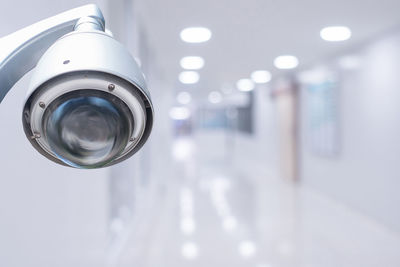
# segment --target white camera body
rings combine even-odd
[[[131,156],[143,146],[150,134],[153,122],[153,109],[149,93],[147,89],[144,77],[137,63],[124,46],[119,43],[109,34],[104,31],[104,25],[100,10],[96,6],[90,5],[74,10],[81,17],[84,8],[90,13],[95,13],[96,17],[85,16],[74,21],[73,30],[63,35],[50,45],[37,62],[32,77],[24,107],[22,117],[24,130],[29,141],[40,153],[55,162],[70,167],[90,169],[110,166],[126,159]],[[11,88],[13,84],[4,78],[0,74],[0,81]],[[28,45],[35,46],[39,42],[28,41]],[[6,71],[7,64],[4,63],[0,73]],[[16,64],[8,64],[12,68]],[[22,74],[17,73],[16,78]]]

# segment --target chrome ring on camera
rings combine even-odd
[[[133,126],[129,141],[123,151],[110,163],[105,166],[109,166],[121,161],[132,154],[139,143],[144,143],[148,136],[144,136],[148,123],[151,127],[152,121],[152,117],[148,118],[148,114],[146,114],[146,104],[143,97],[143,93],[133,84],[111,74],[88,71],[78,71],[76,72],[60,75],[40,86],[29,102],[25,107],[23,114],[24,126],[29,129],[25,129],[26,133],[31,133],[31,143],[37,143],[37,148],[42,150],[42,154],[56,162],[65,165],[52,150],[49,145],[46,137],[46,133],[44,129],[43,120],[46,110],[51,104],[54,101],[66,93],[87,89],[98,90],[112,95],[122,101],[130,110],[133,121]]]

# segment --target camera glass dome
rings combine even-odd
[[[127,145],[133,130],[133,118],[126,104],[120,99],[109,93],[97,90],[78,90],[62,95],[50,104],[46,110],[42,121],[45,137],[51,149],[64,163],[77,168],[96,168],[101,167],[112,161],[118,157]]]

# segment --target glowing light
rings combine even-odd
[[[212,35],[211,31],[207,28],[203,27],[189,27],[181,31],[180,36],[183,41],[190,43],[200,43],[208,41],[211,37]]]
[[[183,187],[181,190],[180,195],[181,217],[182,215],[181,222],[181,229],[184,234],[188,235],[193,234],[196,228],[196,224],[194,219],[193,217],[194,209],[193,198],[193,194],[191,189],[187,187]]]
[[[189,235],[193,234],[194,233],[196,229],[196,225],[193,219],[191,218],[186,218],[181,220],[181,230],[184,234]]]
[[[182,246],[182,250],[181,252],[183,257],[190,260],[196,259],[198,256],[198,248],[196,243],[192,242],[187,242]]]
[[[292,69],[297,67],[299,63],[299,61],[297,57],[290,55],[283,55],[281,56],[277,56],[279,57],[275,58],[274,63],[275,67],[279,69]]]
[[[251,91],[253,90],[255,86],[253,81],[249,79],[240,79],[236,84],[238,90],[245,92]]]
[[[181,140],[177,140],[173,143],[172,150],[172,154],[173,158],[177,161],[185,161],[191,158],[191,157],[195,151],[195,147],[192,141],[191,141],[187,139],[179,139]]]
[[[179,74],[179,79],[181,83],[186,84],[194,84],[198,82],[200,77],[198,73],[194,71],[184,71]]]
[[[249,258],[253,256],[256,252],[256,245],[251,241],[244,241],[240,243],[239,248],[239,252],[243,258]]]
[[[183,120],[188,119],[191,115],[191,113],[189,109],[185,107],[174,107],[170,110],[169,114],[172,119],[177,120]]]
[[[328,41],[335,42],[348,40],[351,36],[351,31],[348,27],[342,26],[333,26],[324,28],[320,31],[320,35],[323,40]]]
[[[267,83],[271,80],[271,76],[272,77],[270,72],[265,70],[259,70],[252,72],[251,77],[251,79],[256,83]]]
[[[176,98],[177,102],[183,105],[189,104],[190,103],[192,98],[191,99],[191,95],[187,92],[180,92],[177,96]]]
[[[193,70],[197,70],[203,68],[205,63],[203,58],[198,56],[185,56],[187,57],[183,57],[180,61],[180,64],[183,69]]]

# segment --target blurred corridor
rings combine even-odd
[[[177,267],[181,266],[280,267],[400,267],[400,212],[396,209],[400,202],[400,143],[396,141],[400,133],[400,21],[398,0],[278,1],[222,1],[95,0],[105,14],[107,28],[130,50],[145,74],[155,109],[155,123],[150,139],[141,151],[128,160],[112,167],[95,170],[79,170],[56,165],[37,153],[26,140],[21,125],[21,111],[30,74],[21,80],[0,105],[2,152],[0,156],[0,266],[11,267],[91,267]],[[84,1],[15,0],[1,2],[0,37],[59,12],[88,3]],[[189,27],[205,27],[191,35]]]
[[[173,150],[176,151],[173,174],[168,177],[168,185],[157,194],[158,198],[148,210],[146,217],[153,218],[142,225],[134,226],[135,232],[127,242],[119,260],[120,266],[257,266],[395,266],[400,260],[400,236],[372,219],[306,186],[296,185],[277,179],[264,171],[262,166],[252,165],[241,166],[232,164],[221,151],[209,151],[205,146],[212,140],[212,145],[219,147],[218,143],[225,140],[223,134],[214,133],[212,139],[203,132],[191,138],[181,138],[174,141]]]

